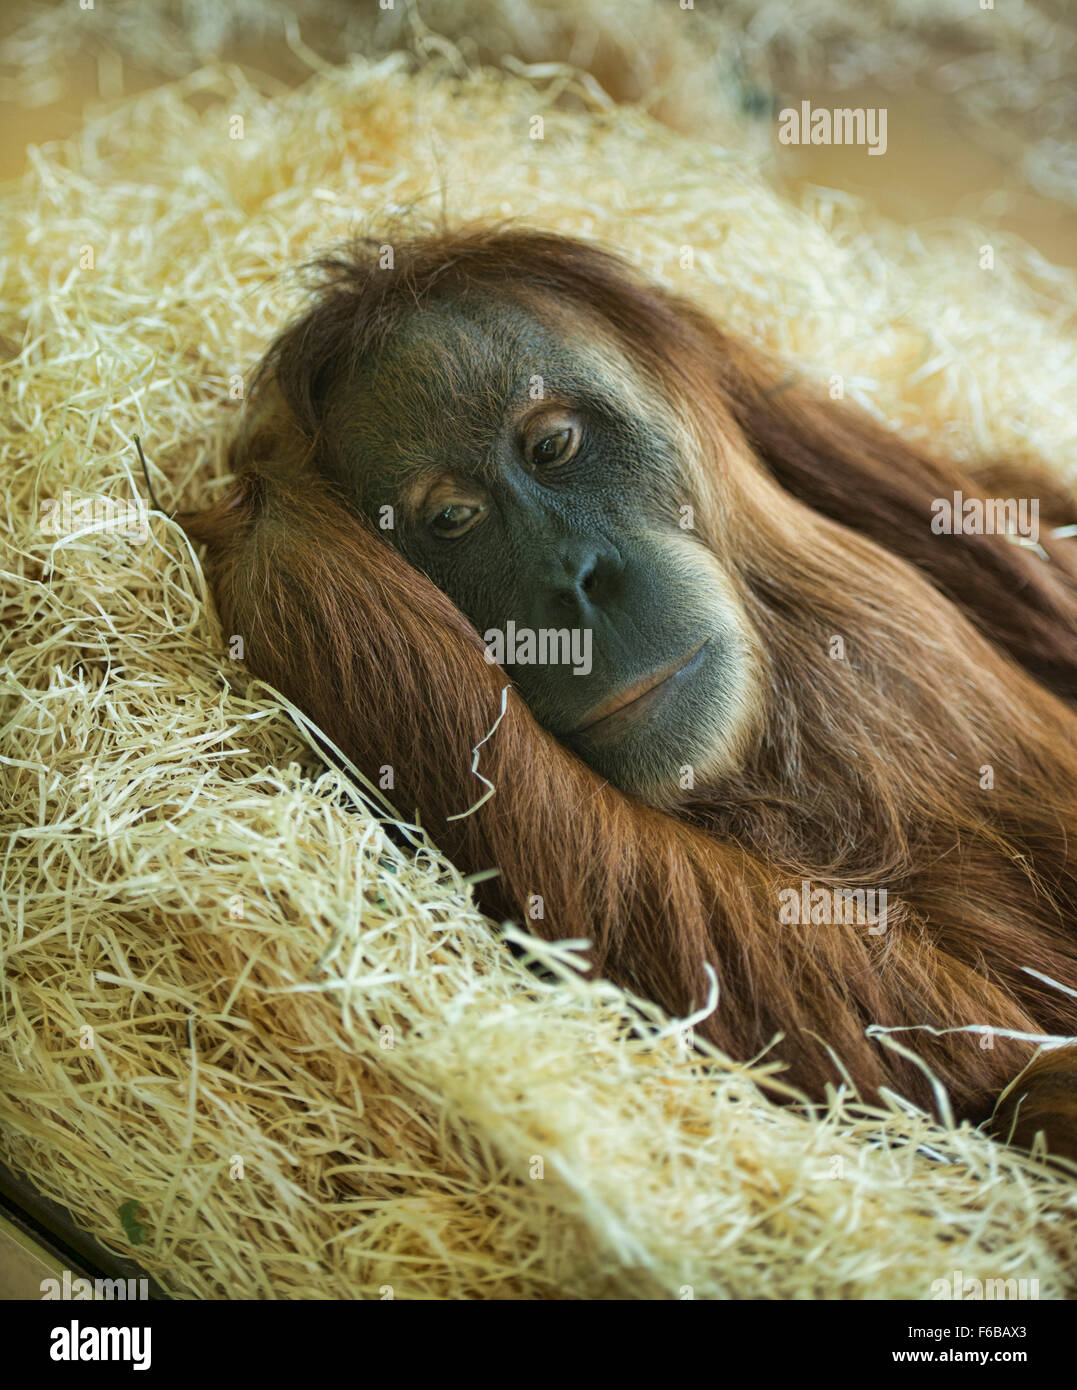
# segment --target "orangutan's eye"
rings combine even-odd
[[[520,444],[523,459],[530,468],[540,470],[561,466],[575,455],[580,445],[581,429],[575,417],[560,409],[548,409],[526,424]]]
[[[451,503],[443,506],[429,518],[428,523],[431,530],[440,537],[449,538],[461,535],[472,526],[484,510],[481,506],[467,503]]]
[[[547,436],[533,446],[531,453],[531,461],[537,465],[547,465],[562,462],[570,455],[574,441],[574,431],[570,426]]]

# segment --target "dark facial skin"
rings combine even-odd
[[[723,763],[743,716],[747,658],[736,602],[706,548],[679,524],[685,495],[677,447],[622,365],[612,365],[585,328],[559,331],[507,296],[437,303],[415,309],[379,352],[329,389],[326,424],[336,483],[399,551],[453,600],[488,643],[492,630],[575,630],[576,647],[552,651],[556,664],[514,664],[506,652],[503,667],[540,723],[617,786],[657,804],[669,803],[689,766],[695,774]]]

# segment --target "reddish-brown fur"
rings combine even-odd
[[[1070,1036],[1077,1032],[1077,998],[1026,973],[1029,968],[1077,990],[1077,715],[1077,597],[1063,543],[1047,543],[1049,562],[1001,537],[933,536],[928,525],[932,498],[983,493],[960,467],[917,451],[855,411],[821,399],[687,305],[645,285],[594,248],[537,233],[484,230],[433,238],[396,251],[398,271],[381,273],[366,253],[327,263],[328,285],[316,309],[283,337],[268,358],[250,423],[235,447],[236,490],[187,527],[208,545],[225,632],[244,635],[249,668],[297,702],[370,777],[385,763],[395,768],[394,803],[420,821],[462,870],[501,869],[476,891],[485,910],[554,938],[590,937],[594,970],[683,1016],[706,1001],[708,962],[719,980],[719,1003],[698,1031],[735,1057],[750,1058],[773,1040],[792,1083],[816,1099],[844,1070],[867,1099],[886,1086],[930,1107],[931,1086],[917,1065],[864,1034],[869,1024],[990,1027]],[[482,795],[471,752],[495,722],[506,680],[461,612],[338,498],[321,476],[318,386],[340,357],[373,347],[432,283],[489,286],[553,301],[588,322],[596,317],[673,404],[702,446],[686,463],[685,493],[700,511],[699,530],[728,565],[763,648],[760,733],[741,767],[668,815],[622,795],[541,729],[515,693],[479,764],[497,793],[469,817],[450,821]],[[926,1031],[897,1034],[946,1084],[958,1114],[982,1120],[1036,1050],[1029,1043]],[[1007,1133],[1020,1096],[1016,1138],[1026,1144],[1041,1127],[1055,1150],[1077,1156],[1077,1048],[1046,1053],[1015,1089],[995,1126]],[[890,926],[879,938],[858,927],[781,925],[778,892],[808,878],[815,885],[886,887]],[[847,660],[832,660],[827,643],[835,633],[846,642]],[[981,765],[994,767],[994,789],[980,788]],[[527,918],[533,894],[544,901],[543,919]]]

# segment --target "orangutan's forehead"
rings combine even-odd
[[[534,408],[542,399],[561,404],[593,405],[607,413],[637,416],[661,408],[654,389],[640,374],[597,319],[563,304],[529,304],[520,296],[485,293],[422,304],[404,314],[379,348],[369,353],[335,394],[338,412],[377,454],[396,453],[403,459],[418,459],[445,436],[480,448],[513,415]]]

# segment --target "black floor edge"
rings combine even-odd
[[[29,1181],[0,1162],[0,1209],[9,1221],[50,1253],[77,1277],[112,1279],[146,1279],[150,1300],[171,1301],[172,1297],[133,1260],[113,1253],[77,1224],[69,1211],[54,1201],[40,1194]]]

